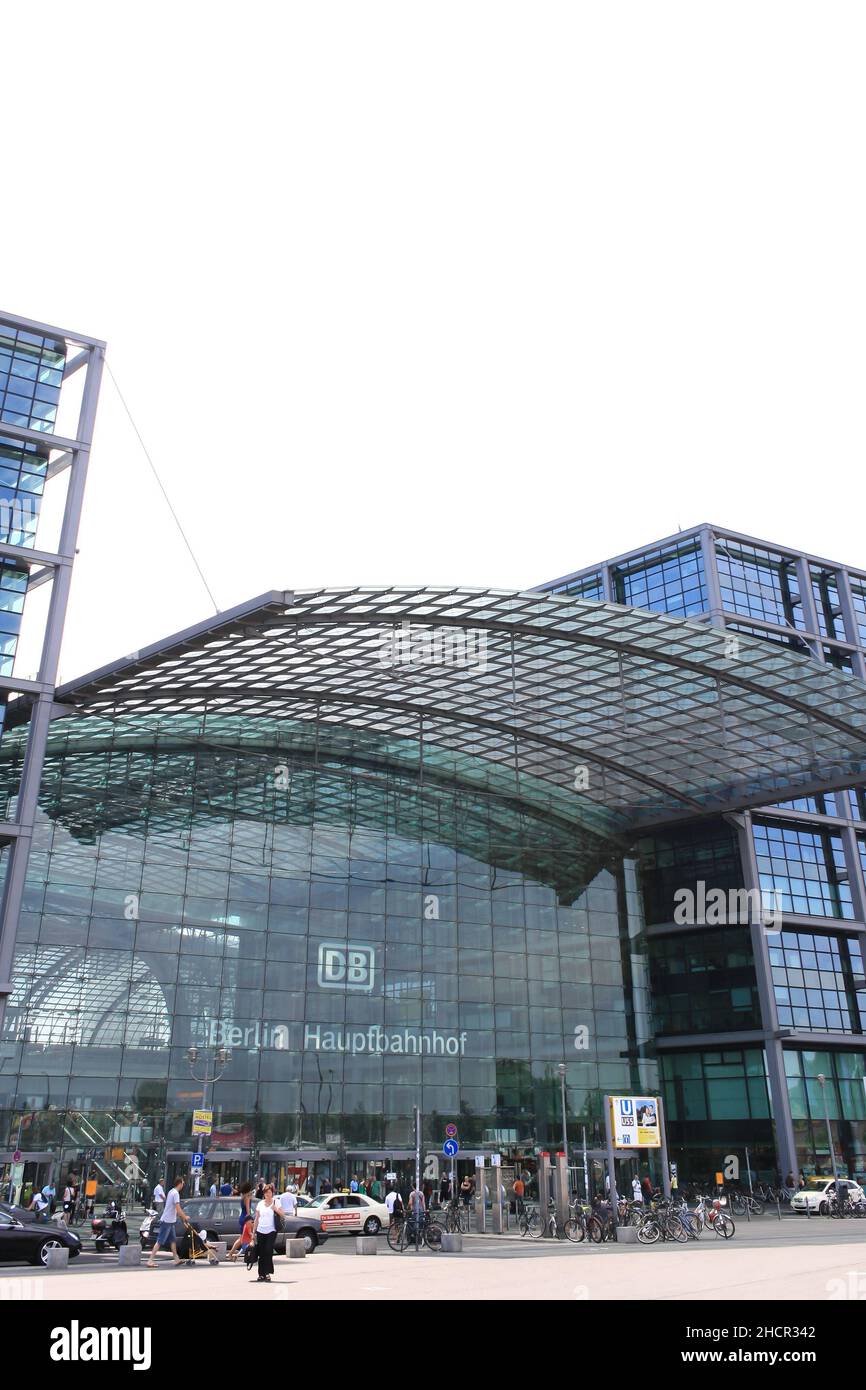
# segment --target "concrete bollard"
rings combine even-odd
[[[129,1244],[121,1246],[118,1251],[118,1266],[128,1268],[141,1266],[142,1260],[142,1253],[140,1244]]]
[[[463,1248],[463,1238],[461,1233],[449,1233],[445,1232],[442,1237],[441,1246],[442,1251],[448,1253],[461,1253]]]
[[[617,1227],[616,1234],[617,1242],[622,1243],[639,1244],[637,1227],[631,1226],[621,1225]]]
[[[355,1243],[355,1253],[361,1255],[376,1255],[378,1252],[378,1242],[376,1237],[372,1236],[357,1236]]]
[[[304,1258],[306,1255],[306,1244],[304,1239],[288,1239],[286,1242],[286,1256],[290,1259]]]
[[[69,1261],[69,1249],[65,1248],[49,1249],[46,1255],[46,1269],[51,1270],[67,1270]]]
[[[220,1263],[225,1261],[227,1252],[227,1242],[223,1241],[216,1241],[210,1247],[213,1254]]]

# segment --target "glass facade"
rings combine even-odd
[[[807,625],[803,613],[795,560],[756,545],[744,544],[725,538],[716,542],[716,556],[723,608],[732,613],[760,619],[779,625],[805,630]]]
[[[27,1120],[29,1146],[64,1152],[64,1162],[79,1161],[87,1132],[106,1144],[131,1143],[152,1174],[167,1152],[189,1146],[191,1111],[203,1098],[188,1069],[187,1048],[228,1045],[232,1061],[214,1089],[215,1129],[212,1150],[295,1149],[399,1151],[412,1144],[412,1106],[423,1108],[426,1142],[439,1151],[445,1121],[458,1122],[461,1147],[495,1141],[506,1154],[530,1156],[560,1133],[558,1062],[566,1060],[570,1119],[597,1126],[604,1091],[657,1085],[655,1063],[637,1057],[647,1036],[645,948],[634,864],[612,845],[431,765],[428,777],[391,764],[357,733],[248,718],[190,719],[59,721],[52,733],[2,1049],[2,1148]],[[3,763],[13,780],[19,740],[10,734]]]
[[[866,788],[853,786],[777,802],[742,818],[743,839],[752,838],[759,887],[780,918],[760,940],[760,953],[753,956],[754,936],[705,926],[693,932],[664,930],[673,923],[674,893],[704,882],[727,891],[753,883],[750,862],[741,863],[733,831],[693,824],[640,842],[646,921],[656,927],[649,940],[655,1032],[669,1048],[677,1035],[713,1039],[738,1028],[757,1027],[769,1034],[778,1026],[797,1034],[847,1034],[853,1041],[862,1035],[866,990],[863,961],[866,938],[863,910],[866,869]],[[699,613],[724,631],[758,639],[772,647],[792,649],[808,661],[862,679],[866,668],[866,574],[706,525],[675,542],[712,557],[714,574],[702,575],[701,590],[717,594],[710,612]],[[846,1114],[838,1087],[848,1088],[850,1078],[833,1069],[862,1067],[864,1052],[846,1052],[839,1042],[829,1042],[824,1053],[785,1051],[786,1062],[798,1075],[793,1136],[799,1164],[811,1171],[830,1154],[819,1116],[801,1096],[808,1059],[819,1056],[830,1087],[836,1087],[834,1128],[838,1153],[850,1167],[861,1163],[857,1105],[846,1088]],[[668,541],[597,568],[600,582],[607,571],[619,601],[674,614],[689,611],[676,584],[658,576],[659,557],[668,554],[674,543]],[[666,1077],[693,1066],[703,1075],[705,1048],[662,1059]],[[742,1105],[735,1122],[743,1139],[751,1132],[752,1153],[765,1142]],[[761,990],[774,1000],[774,1012],[761,1017]],[[852,923],[852,932],[830,931],[832,921]],[[777,1104],[785,1109],[784,1088],[778,1083]],[[802,927],[801,918],[815,919],[815,929]]]
[[[444,1123],[457,1122],[462,1150],[494,1148],[527,1166],[561,1135],[558,1063],[566,1061],[568,1127],[599,1146],[604,1093],[665,1086],[671,1153],[684,1177],[702,1179],[748,1148],[757,1174],[776,1177],[780,1120],[794,1132],[800,1164],[821,1161],[812,1058],[834,1088],[840,1154],[860,1163],[863,1118],[853,1096],[866,998],[857,857],[866,872],[866,793],[860,788],[815,793],[745,812],[720,812],[805,786],[772,759],[809,745],[820,766],[847,755],[803,710],[856,712],[856,684],[827,670],[859,671],[845,628],[847,589],[841,571],[743,538],[693,532],[547,587],[561,596],[556,607],[502,592],[334,590],[290,597],[310,610],[288,640],[293,605],[276,593],[255,622],[76,686],[88,713],[53,723],[0,1056],[0,1145],[54,1154],[67,1164],[98,1147],[104,1181],[119,1180],[114,1155],[122,1144],[150,1175],[190,1147],[191,1110],[208,1099],[216,1114],[210,1154],[231,1154],[232,1177],[267,1153],[328,1154],[333,1178],[372,1154],[394,1166],[412,1148],[412,1107],[422,1109],[425,1163],[438,1164]],[[783,916],[767,934],[731,919],[676,916],[681,895],[742,894],[757,865],[755,890]],[[27,364],[31,401],[50,411],[50,345],[8,340],[5,361]],[[37,447],[5,451],[9,495],[39,495],[45,471]],[[12,661],[24,586],[0,572],[1,659]],[[191,1074],[187,1051],[232,1051],[211,1096]],[[14,729],[0,748],[0,795],[15,795],[25,731]],[[712,620],[752,638],[730,656],[706,622]],[[666,667],[654,612],[700,620],[664,626],[673,659]],[[852,577],[853,613],[866,615],[866,581]],[[454,655],[461,619],[478,639]],[[793,703],[773,705],[780,670]],[[821,1053],[800,1034],[828,1035]]]
[[[598,572],[578,577],[553,587],[552,592],[565,594],[590,601],[602,601],[604,597],[603,582],[601,574]]]
[[[851,1176],[862,1182],[866,1180],[866,1088],[864,1084],[864,1053],[845,1050],[827,1050],[786,1049],[784,1056],[789,1100],[798,1152],[805,1173],[831,1174],[832,1166],[828,1129],[832,1138],[837,1161]]]
[[[827,829],[753,819],[753,829],[760,884],[770,900],[775,900],[783,912],[799,914],[853,919],[854,913],[841,835]]]
[[[846,635],[840,602],[837,577],[834,572],[811,565],[810,574],[819,632],[824,637],[846,641]]]
[[[761,1016],[753,956],[748,928],[726,927],[719,931],[705,930],[652,939],[650,945],[654,1031],[656,1035],[691,1034],[761,1027]]]
[[[712,1186],[722,1157],[733,1154],[740,1159],[741,1177],[745,1178],[747,1147],[754,1176],[775,1181],[777,1166],[765,1056],[762,1049],[733,1047],[669,1053],[662,1056],[661,1063],[671,1159],[678,1162],[680,1171],[687,1180]]]
[[[856,983],[864,975],[861,948],[858,940],[840,936],[787,931],[780,933],[778,945],[771,944],[769,951],[779,1024],[813,1031],[862,1032]]]
[[[33,442],[22,443],[2,433],[2,422],[17,425],[44,433],[54,428],[65,362],[65,344],[0,324],[0,543],[33,547],[48,465],[48,451]],[[8,558],[0,560],[0,674],[12,675],[28,578],[27,571]],[[0,731],[5,717],[5,698],[0,706]]]
[[[700,541],[689,542],[646,552],[634,561],[615,567],[612,575],[615,601],[622,604],[678,616],[688,616],[704,612],[707,606]]]
[[[702,889],[738,890],[743,881],[743,873],[735,831],[726,821],[714,819],[682,827],[642,839],[639,844],[645,912],[648,925],[670,923],[675,920],[676,894],[684,889],[698,897]]]

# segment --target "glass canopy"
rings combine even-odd
[[[176,718],[187,742],[191,723],[205,745],[236,742],[239,721],[260,720],[289,744],[322,758],[349,739],[352,752],[392,765],[492,785],[564,818],[608,833],[783,800],[862,780],[866,774],[866,687],[849,676],[789,650],[688,620],[562,595],[451,588],[394,587],[272,592],[62,687],[57,698],[80,716],[121,717],[126,728],[158,719],[162,746]],[[88,740],[86,721],[61,719],[63,741]]]

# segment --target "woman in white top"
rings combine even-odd
[[[258,1282],[269,1282],[274,1271],[273,1254],[277,1231],[276,1216],[283,1216],[282,1208],[276,1199],[274,1186],[268,1183],[264,1189],[263,1198],[257,1203],[253,1228],[253,1236],[256,1246],[258,1262]]]

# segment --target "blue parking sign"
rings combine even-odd
[[[191,1166],[193,1169],[204,1168],[204,1153],[196,1152],[191,1154]]]

